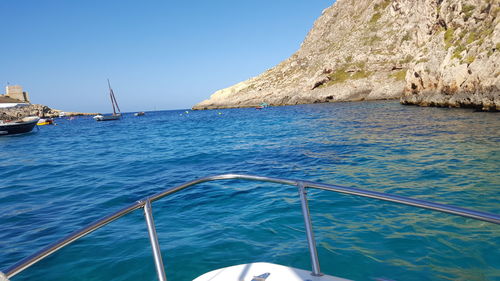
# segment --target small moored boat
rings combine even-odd
[[[121,118],[121,114],[116,114],[118,115],[97,115],[92,118],[96,120],[97,121],[106,121],[119,120]]]
[[[138,112],[133,115],[135,116],[142,116],[146,114],[143,112]]]
[[[261,109],[265,108],[269,106],[270,105],[264,102],[262,103],[258,106],[256,106],[256,109]]]
[[[51,118],[41,118],[37,123],[37,125],[41,126],[42,125],[53,125],[55,124],[53,119]]]
[[[33,116],[29,117],[26,117],[20,120],[16,121],[4,121],[0,120],[0,135],[4,135],[19,134],[31,132],[32,130],[36,125],[39,120],[39,117]]]

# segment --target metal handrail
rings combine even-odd
[[[143,207],[153,252],[154,259],[158,277],[160,281],[167,281],[161,256],[161,251],[159,245],[152,214],[151,203],[162,198],[180,191],[184,189],[201,183],[220,180],[237,179],[269,182],[295,186],[298,188],[305,225],[312,266],[312,275],[319,276],[321,275],[319,263],[307,201],[307,196],[306,188],[313,188],[358,196],[365,197],[417,207],[484,221],[496,224],[500,224],[500,215],[472,210],[455,206],[436,203],[428,201],[355,188],[324,184],[307,181],[236,174],[225,174],[201,178],[173,187],[138,201],[79,230],[52,244],[11,266],[4,271],[7,278],[12,277],[53,253],[82,237],[133,211]]]

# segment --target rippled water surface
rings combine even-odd
[[[38,132],[0,138],[0,270],[7,267],[55,240],[139,199],[195,178],[222,173],[245,173],[276,177],[293,178],[362,188],[500,213],[500,114],[457,109],[407,107],[394,102],[360,102],[254,109],[149,112],[143,117],[128,115],[118,122],[96,122],[89,118],[57,121],[58,126],[42,126]],[[322,272],[355,280],[500,280],[500,226],[408,207],[322,191],[309,191],[309,198]],[[168,280],[190,280],[210,270],[235,264],[262,261],[309,269],[310,265],[297,190],[293,187],[254,182],[222,181],[204,184],[152,203]],[[13,280],[152,280],[156,278],[146,226],[141,211],[136,211],[80,240],[13,278]]]

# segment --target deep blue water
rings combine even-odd
[[[5,268],[59,238],[141,198],[195,178],[222,173],[244,173],[298,179],[350,186],[462,206],[500,214],[500,114],[458,109],[407,107],[395,102],[359,102],[268,108],[263,110],[247,109],[148,112],[142,118],[129,115],[117,122],[98,122],[82,117],[73,120],[57,119],[57,126],[42,126],[38,132],[0,138],[0,270]],[[322,191],[310,191],[309,198],[322,272],[329,274],[359,280],[500,280],[500,226],[414,208]],[[310,270],[310,264],[297,190],[288,186],[244,181],[225,181],[204,184],[152,203],[168,280],[189,280],[216,268],[249,262],[266,261]],[[80,240],[13,278],[13,280],[152,280],[156,278],[146,226],[141,211],[137,211]]]

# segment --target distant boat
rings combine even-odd
[[[113,109],[113,114],[111,115],[102,115],[100,114],[93,117],[96,121],[108,121],[117,120],[121,119],[121,112],[117,102],[113,91],[110,85],[109,78],[108,81],[109,93]],[[118,110],[118,113],[115,111]]]
[[[256,109],[261,109],[265,108],[269,106],[270,105],[264,102],[262,103],[258,106],[257,105]]]
[[[18,121],[4,121],[0,120],[0,135],[4,135],[19,134],[31,132],[32,130],[36,125],[39,120],[39,117],[33,116],[31,117],[26,117]]]
[[[143,112],[138,112],[133,115],[135,116],[142,116],[146,114]]]

